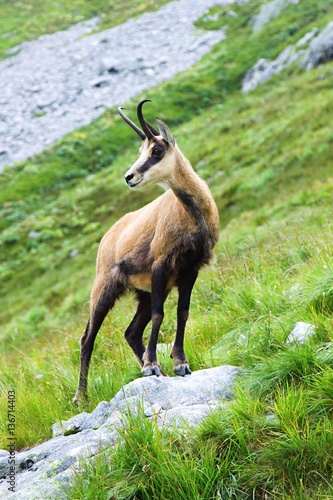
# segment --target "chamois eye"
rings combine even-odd
[[[159,156],[161,155],[163,151],[160,149],[154,148],[152,152],[153,155],[155,156]]]

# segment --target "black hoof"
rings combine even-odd
[[[73,399],[72,401],[78,408],[82,408],[83,406],[87,404],[88,400],[88,399],[87,395],[81,394],[82,393],[77,393]]]
[[[142,373],[144,377],[155,375],[155,376],[159,376],[161,375],[161,371],[158,365],[147,365],[142,368]]]
[[[191,374],[191,371],[188,365],[189,364],[181,364],[183,365],[178,365],[174,367],[174,373],[179,376],[183,376]]]

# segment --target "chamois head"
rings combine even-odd
[[[139,150],[140,155],[138,159],[126,173],[125,178],[127,185],[133,189],[138,188],[152,184],[167,184],[168,177],[172,174],[172,170],[174,163],[173,158],[175,151],[175,141],[167,125],[157,117],[158,131],[147,121],[143,118],[142,107],[145,102],[151,102],[148,100],[144,100],[139,103],[137,110],[137,116],[142,128],[137,127],[123,112],[121,106],[118,109],[119,114],[135,131],[139,135],[143,142]]]

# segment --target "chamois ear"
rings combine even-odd
[[[170,131],[167,125],[161,120],[157,117],[156,116],[156,121],[158,125],[160,134],[167,143],[173,146],[175,146],[175,140]]]

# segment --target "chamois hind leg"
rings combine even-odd
[[[189,315],[189,309],[191,294],[194,285],[198,275],[197,270],[187,270],[187,273],[183,273],[179,276],[178,285],[178,291],[179,295],[178,299],[177,316],[177,327],[176,336],[171,355],[174,361],[174,371],[177,375],[184,376],[191,373],[190,367],[184,351],[184,336],[186,323]]]
[[[116,301],[125,290],[125,286],[123,282],[113,278],[118,278],[117,273],[111,273],[111,278],[109,283],[95,281],[91,295],[90,308],[90,315],[85,332],[81,339],[80,370],[79,381],[77,391],[73,401],[79,406],[83,401],[87,400],[87,389],[89,365],[93,349],[96,336],[108,312],[114,305]]]
[[[152,271],[152,292],[151,296],[152,306],[151,311],[152,327],[149,342],[143,358],[143,362],[142,375],[147,376],[154,375],[158,376],[163,374],[158,363],[156,353],[156,349],[159,331],[164,317],[164,303],[168,293],[166,288],[167,282],[167,268],[166,264],[161,264]]]
[[[144,330],[151,319],[151,293],[137,290],[136,295],[138,300],[138,304],[136,313],[132,321],[126,330],[124,335],[129,345],[138,359],[141,366],[143,366],[143,358],[145,350],[145,347],[142,340]]]

